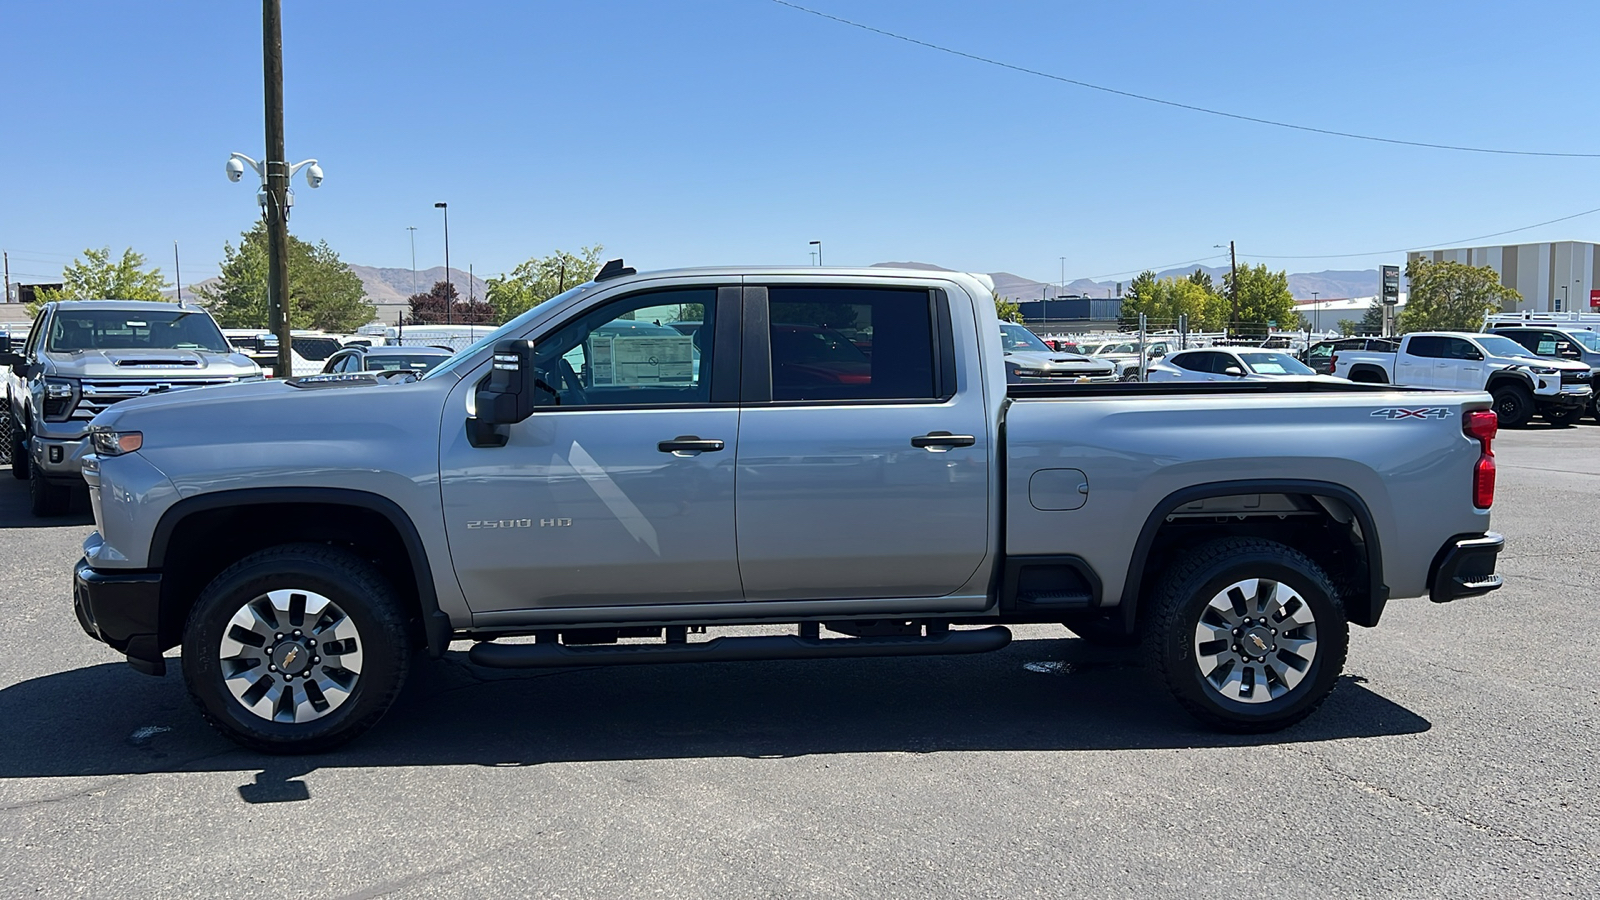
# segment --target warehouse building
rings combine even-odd
[[[1567,312],[1600,309],[1600,251],[1600,245],[1588,242],[1564,241],[1529,244],[1435,250],[1408,253],[1408,260],[1419,257],[1433,261],[1450,260],[1474,266],[1489,266],[1499,274],[1501,283],[1518,291],[1523,298],[1519,304],[1506,306],[1504,311]]]

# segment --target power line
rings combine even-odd
[[[1459,245],[1520,232],[1590,215],[1600,212],[1600,208],[1596,208],[1530,225],[1498,232],[1455,240],[1434,242],[1417,246],[1360,253],[1330,254],[1302,256],[1282,255],[1240,254],[1255,259],[1278,259],[1303,260],[1350,258],[1418,251],[1444,245]]]
[[[1188,104],[1095,84],[1045,72],[933,43],[844,18],[784,0],[771,0],[776,4],[838,23],[901,41],[989,65],[1084,88],[1127,98],[1210,115],[1285,129],[1356,140],[1428,149],[1512,156],[1600,159],[1600,153],[1557,152],[1475,147],[1424,142],[1355,133],[1284,122]]]

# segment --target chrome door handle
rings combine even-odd
[[[725,446],[724,441],[716,439],[702,439],[693,435],[681,435],[671,440],[658,441],[658,452],[680,454],[702,452],[714,452],[723,450]]]
[[[977,440],[971,435],[958,435],[943,431],[934,431],[925,435],[912,437],[910,442],[913,447],[938,451],[956,447],[966,447],[973,446]]]

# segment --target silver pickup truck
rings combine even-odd
[[[66,513],[74,490],[82,490],[81,462],[88,449],[87,427],[92,417],[112,404],[136,396],[261,379],[261,368],[231,347],[212,318],[203,309],[175,303],[108,300],[51,302],[42,306],[24,343],[14,348],[8,335],[0,335],[0,391],[10,423],[12,476],[29,481],[31,510],[38,517]]]
[[[1215,728],[1275,730],[1308,715],[1332,690],[1346,655],[1348,623],[1374,627],[1391,596],[1445,601],[1495,590],[1501,537],[1489,531],[1495,425],[1488,395],[1313,382],[1188,386],[1071,383],[1009,386],[990,290],[976,275],[876,269],[697,269],[639,274],[613,260],[593,280],[531,310],[425,375],[334,374],[125,401],[97,416],[86,471],[97,525],[76,568],[75,605],[83,628],[148,674],[165,673],[164,651],[180,645],[185,682],[205,717],[240,744],[282,753],[324,750],[369,728],[392,703],[417,652],[440,656],[452,640],[471,640],[474,663],[505,668],[972,653],[1005,647],[1013,623],[1061,623],[1092,641],[1143,643],[1182,706]],[[793,632],[701,636],[709,627],[790,624]]]

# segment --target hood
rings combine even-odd
[[[48,359],[55,375],[70,377],[105,378],[206,378],[210,379],[259,374],[259,367],[243,354],[176,349],[127,348],[123,349],[89,350],[46,352],[44,356]]]
[[[1051,352],[1013,351],[1005,355],[1006,361],[1028,368],[1097,371],[1108,371],[1114,368],[1109,358],[1100,358],[1071,353]]]
[[[415,379],[358,377],[346,377],[300,386],[289,380],[270,380],[214,385],[188,390],[153,393],[117,402],[96,416],[93,424],[116,428],[120,425],[136,430],[158,423],[170,423],[205,430],[229,421],[242,423],[270,419],[287,419],[321,428],[370,420],[364,408],[373,394],[420,383]],[[336,415],[315,411],[337,406]]]

